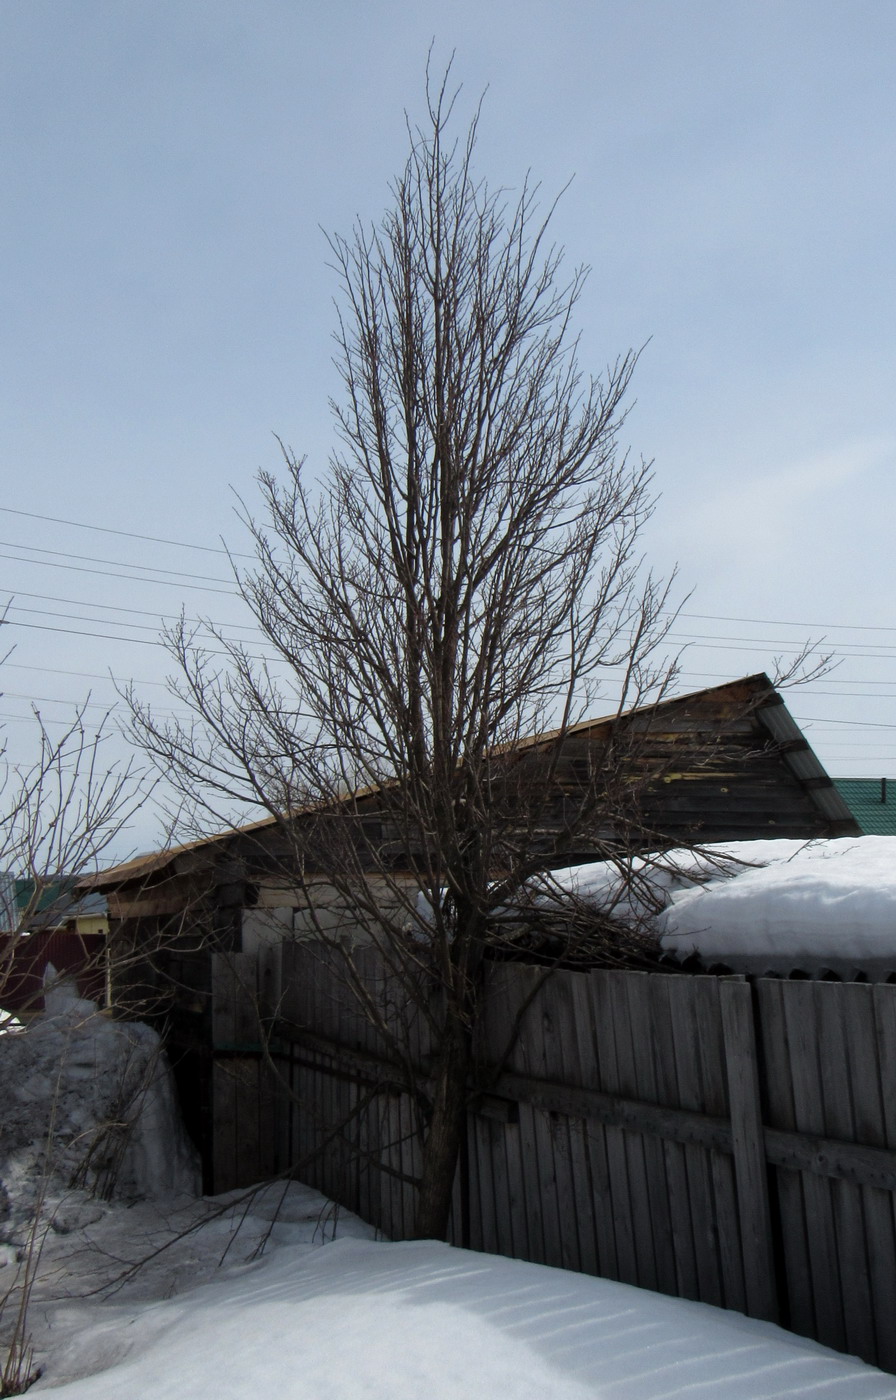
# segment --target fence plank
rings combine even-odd
[[[259,1065],[259,1158],[260,1166],[259,1181],[274,1177],[283,1169],[277,1123],[281,1107],[283,1089],[279,1076],[285,1071],[285,1064],[278,1055],[274,1069],[263,1060]]]
[[[644,1288],[657,1289],[658,1279],[654,1240],[654,1224],[651,1218],[651,1197],[648,1162],[645,1158],[645,1139],[641,1133],[627,1132],[622,1139],[631,1208],[638,1284]],[[611,999],[608,1007],[615,1049],[618,1091],[631,1099],[638,1099],[638,1090],[630,1018],[630,1006],[636,992],[625,973],[611,971],[603,974],[611,991]],[[646,974],[636,973],[631,977],[640,982]]]
[[[862,1003],[867,989],[861,985],[812,983],[819,1028],[820,1083],[826,1133],[838,1139],[855,1141],[853,1089],[856,1067],[851,1062],[845,1022],[868,1016],[869,1008]],[[841,1178],[832,1184],[832,1199],[839,1266],[837,1280],[840,1291],[848,1350],[868,1360],[875,1359],[877,1352],[865,1236],[862,1188]]]
[[[588,1124],[583,1117],[568,1118],[569,1173],[571,1192],[569,1205],[570,1229],[575,1235],[575,1250],[573,1267],[590,1274],[597,1274],[599,1266],[595,1227],[596,1203],[588,1140]],[[586,998],[582,993],[586,984],[580,973],[566,972],[559,975],[556,991],[557,1005],[561,1008],[563,1030],[556,1048],[558,1073],[565,1081],[574,1085],[583,1084],[583,1074],[578,1036],[579,1022],[583,1022],[582,1031],[587,1030],[591,1046],[590,1009]]]
[[[723,1305],[734,1310],[746,1312],[747,1305],[744,1284],[736,1185],[732,1157],[719,1150],[710,1150],[709,1159],[713,1189],[714,1213]],[[728,1116],[729,1110],[718,982],[717,978],[701,977],[695,980],[696,1025],[701,1080],[706,1111],[711,1114]]]
[[[580,1155],[575,1165],[573,1159],[576,1121],[566,1114],[552,1113],[548,1120],[551,1146],[557,1240],[555,1255],[561,1267],[574,1270],[580,1270],[579,1229],[576,1200],[575,1173],[577,1165],[580,1175],[585,1170]],[[543,1044],[542,1065],[545,1078],[566,1080],[566,1069],[563,1056],[563,1045],[570,1040],[570,1003],[565,991],[565,979],[576,974],[556,972],[544,986],[541,996],[543,1011]]]
[[[233,1077],[234,1097],[234,1113],[236,1122],[235,1169],[235,1186],[244,1187],[252,1185],[264,1178],[260,1159],[259,1125],[259,1072],[261,1067],[259,1059],[239,1056],[230,1060],[229,1068]]]
[[[236,1001],[232,973],[228,958],[222,954],[213,954],[211,958],[211,987],[212,993],[211,1010],[213,1047],[232,1046],[235,1042],[235,1033]]]
[[[855,1059],[856,1071],[855,1100],[857,1127],[864,1141],[870,1139],[891,1149],[896,1146],[896,986],[875,985],[868,988],[873,1016],[870,1026],[863,1019],[853,1032],[854,1038],[862,1042]],[[876,1364],[890,1371],[896,1371],[896,1222],[894,1218],[896,1195],[879,1189],[865,1188],[865,1205],[872,1292],[878,1349]]]
[[[534,1118],[534,1132],[538,1165],[538,1174],[544,1242],[544,1263],[556,1267],[565,1267],[562,1176],[564,1165],[564,1139],[568,1139],[566,1116],[542,1107]],[[553,995],[553,977],[545,981],[541,969],[530,969],[530,985],[537,987],[542,983],[533,1003],[527,1020],[531,1030],[526,1046],[529,1071],[544,1080],[549,1077],[550,1047],[557,1035]]]
[[[212,1175],[212,1189],[215,1195],[236,1187],[236,1091],[231,1064],[228,1060],[215,1059],[212,1069],[213,1120]]]
[[[663,1149],[668,1190],[668,1203],[676,1277],[676,1292],[679,1296],[696,1299],[700,1296],[697,1271],[693,1221],[691,1217],[689,1181],[685,1146],[680,1143],[664,1140]],[[651,1025],[655,1043],[655,1091],[659,1102],[666,1106],[677,1107],[681,1100],[675,1053],[673,1005],[671,999],[681,982],[690,980],[671,976],[661,976],[649,979]]]
[[[685,1143],[683,1147],[688,1188],[698,1299],[719,1306],[723,1304],[724,1294],[721,1276],[716,1223],[717,1213],[709,1153],[699,1146]],[[696,998],[697,979],[681,977],[667,982],[666,989],[670,1002],[672,1045],[676,1069],[679,1106],[688,1112],[706,1111],[700,1069]]]
[[[782,1321],[799,1333],[814,1337],[816,1327],[814,1294],[812,1289],[808,1240],[801,1172],[794,1166],[778,1166],[774,1174],[778,1220],[777,1236],[783,1256],[786,1292],[781,1301]],[[777,978],[757,979],[755,990],[759,1012],[759,1024],[768,1122],[778,1129],[793,1130],[796,1124],[793,1090],[787,1046],[787,1031],[783,997],[785,984]]]
[[[545,1146],[543,1141],[544,1121],[542,1111],[525,1102],[519,1106],[521,1149],[529,1239],[530,1257],[534,1262],[549,1263],[553,1239],[545,1222],[546,1209],[551,1211],[542,1171]],[[532,1059],[536,1055],[540,1028],[537,1002],[528,1006],[522,1022],[518,1041],[513,1054],[513,1063],[528,1074],[532,1068]],[[521,969],[520,990],[523,995],[530,991],[539,970],[527,967]]]
[[[506,1125],[494,1154],[497,1159],[503,1150],[509,1232],[512,1243],[511,1252],[515,1257],[531,1259],[519,1119],[519,1111]],[[507,965],[496,965],[489,973],[486,1021],[484,1029],[486,1038],[482,1051],[488,1063],[498,1064],[507,1047],[520,995],[519,979],[515,977],[515,969]],[[499,1164],[498,1179],[502,1175]]]
[[[845,1350],[846,1332],[842,1301],[837,1283],[838,1265],[836,1246],[836,1228],[829,1180],[804,1172],[802,1182],[805,1204],[807,1243],[818,1338],[836,1349]],[[824,1123],[818,1054],[819,1030],[813,983],[806,981],[791,981],[781,985],[782,989],[796,1128],[803,1133],[824,1135]]]
[[[262,1032],[258,999],[258,961],[254,954],[228,954],[228,960],[231,966],[235,987],[234,1041],[240,1049],[259,1046]]]
[[[666,1149],[662,1138],[651,1135],[641,1140],[646,1176],[647,1198],[656,1282],[655,1286],[659,1291],[675,1294],[678,1283],[672,1221],[672,1193],[667,1173]],[[659,1100],[655,1065],[657,1028],[653,1017],[652,992],[657,980],[645,973],[636,978],[626,978],[624,982],[626,993],[626,1016],[631,1047],[634,1092],[638,1099],[649,1104],[657,1104]]]
[[[743,980],[723,979],[719,986],[732,1131],[732,1140],[747,1307],[750,1316],[776,1322],[779,1315],[772,1244],[766,1163],[751,989]]]
[[[358,1212],[363,1219],[377,1224],[373,1213],[375,1209],[371,1187],[373,1174],[368,1154],[371,1149],[370,1118],[372,1106],[368,1105],[359,1109],[355,1120],[356,1126],[355,1139],[358,1151]],[[367,1086],[359,1084],[357,1088],[358,1097],[362,1102],[367,1092]]]
[[[477,1149],[479,1160],[480,1203],[483,1249],[490,1253],[509,1253],[506,1224],[506,1171],[503,1166],[504,1157],[503,1146],[504,1123],[488,1116],[476,1116],[474,1120],[477,1130]]]
[[[632,1193],[630,1187],[626,1149],[626,1133],[613,1125],[605,1128],[609,1189],[613,1207],[615,1249],[618,1272],[617,1276],[621,1281],[638,1284],[639,1278]],[[608,972],[592,972],[589,977],[597,1052],[596,1063],[601,1091],[618,1094],[620,1086],[613,1016],[613,989]]]
[[[618,1279],[618,1267],[605,1131],[602,1125],[582,1117],[580,1121],[584,1159],[584,1176],[579,1184],[580,1200],[580,1226],[580,1251],[583,1271]],[[569,1052],[574,1058],[574,1079],[577,1084],[596,1088],[599,1083],[592,983],[588,978],[577,975],[570,981],[573,1037]],[[587,1193],[585,1201],[581,1201],[582,1193]]]

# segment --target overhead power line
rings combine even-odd
[[[725,634],[695,634],[668,632],[668,638],[674,642],[684,642],[690,645],[707,645],[712,642],[744,642],[744,649],[760,644],[763,648],[785,648],[793,651],[799,644],[790,639],[778,639],[747,637],[742,639]],[[867,640],[856,642],[830,642],[831,648],[836,651],[853,653],[856,648],[869,645]],[[885,656],[888,652],[896,654],[896,644],[878,643],[869,643],[876,647],[875,655]]]
[[[228,583],[230,580],[215,576],[207,576],[180,570],[167,569],[156,566],[146,566],[130,561],[109,560],[102,557],[86,556],[70,551],[51,550],[41,547],[0,540],[0,547],[17,549],[60,558],[75,558],[84,562],[105,564],[118,568],[135,568],[147,572],[151,572],[217,583]]]
[[[127,706],[120,701],[101,702],[97,701],[73,700],[69,698],[38,696],[3,689],[1,693],[4,699],[17,699],[24,700],[33,705],[49,704],[58,705],[66,705],[78,711],[89,708],[99,709],[108,714],[118,711],[126,710]],[[188,718],[192,715],[189,710],[166,708],[153,706],[153,713]]]
[[[83,566],[60,563],[53,560],[35,559],[0,552],[0,557],[19,563],[26,563],[108,577],[171,587],[176,587],[231,596],[240,596],[237,589],[221,589],[170,579],[142,577],[138,575],[120,572],[111,572],[107,569],[96,569]],[[199,577],[189,575],[183,577]]]
[[[161,647],[160,639],[138,638],[106,632],[98,633],[81,629],[58,627],[47,624],[40,624],[17,621],[12,626],[26,629],[52,632],[66,635],[94,637],[106,641],[111,640],[152,647]],[[226,656],[231,654],[226,650],[203,646],[200,648],[205,654]],[[262,662],[273,660],[273,656],[266,657],[249,653],[249,659]]]
[[[680,635],[670,634],[670,640],[683,642],[689,647],[698,647],[702,649],[748,652],[768,656],[770,649],[779,649],[785,654],[796,654],[798,649],[793,643],[782,641],[771,641],[763,643],[758,639],[725,639],[713,635],[705,640],[702,634],[690,634]],[[16,562],[37,563],[52,567],[97,574],[105,577],[127,579],[141,583],[160,584],[171,587],[191,588],[214,593],[226,593],[230,596],[241,596],[234,590],[222,590],[163,579],[142,578],[122,573],[111,573],[106,570],[99,570],[41,560],[17,559]],[[849,659],[896,659],[896,645],[889,647],[880,646],[876,652],[849,651]],[[153,610],[121,608],[116,610],[140,613],[148,616],[173,617],[173,615],[157,614]],[[106,635],[80,632],[75,629],[57,628],[44,628],[61,632],[71,631],[73,635]],[[79,602],[78,606],[91,607],[115,607],[110,605]],[[248,631],[253,630],[229,623],[220,625],[226,628]],[[48,599],[49,595],[26,594],[22,596],[42,597]],[[15,596],[16,589],[7,587],[6,591]],[[24,627],[36,625],[20,622],[16,624]],[[136,627],[140,625],[121,622],[121,625]],[[853,644],[840,644],[841,651]],[[1,553],[0,558],[16,558]],[[95,619],[83,619],[91,622]]]
[[[83,622],[95,623],[104,626],[123,625],[130,629],[154,632],[158,638],[159,625],[131,622],[121,618],[110,619],[108,624],[105,619],[89,617],[50,610],[33,608],[13,603],[7,611],[15,613],[21,612]],[[181,619],[176,615],[156,614],[159,622],[170,621],[179,623]],[[200,620],[184,619],[186,626],[202,628],[203,624]],[[78,606],[87,608],[104,605],[100,604],[79,603]],[[149,616],[155,615],[141,610],[122,609],[125,611],[133,611]],[[253,634],[253,640],[261,641],[257,628]],[[234,625],[233,630],[240,630],[248,632],[248,628],[237,629]],[[220,624],[221,630],[230,625]]]
[[[82,679],[98,680],[112,683],[116,685],[126,685],[130,684],[152,686],[168,689],[167,683],[163,681],[138,680],[134,677],[127,680],[117,677],[110,672],[104,673],[89,673],[59,668],[39,666],[9,661],[5,661],[2,668],[4,672],[11,669],[32,671],[44,674],[62,675]]]
[[[867,721],[839,719],[827,717],[823,718],[802,716],[793,716],[798,724],[811,724],[826,728],[832,725],[847,726],[863,730],[870,729],[896,729],[896,723],[884,723]]]
[[[130,613],[151,617],[164,621],[181,621],[181,614],[166,614],[157,609],[143,609],[130,607],[120,604],[113,604],[54,595],[46,595],[27,591],[16,588],[7,588],[0,591],[8,592],[16,598],[27,598],[37,600],[59,602],[75,606],[110,611]],[[257,634],[261,631],[257,625],[248,626],[229,622],[213,622],[214,626],[234,630],[251,631]],[[197,617],[184,619],[189,625],[203,625],[207,619]]]
[[[841,681],[834,675],[827,675],[823,678],[826,684],[873,686],[893,686],[893,678],[886,680],[869,679],[852,677]],[[678,673],[682,679],[686,678],[692,682],[700,682],[708,680],[723,682],[732,680],[730,673],[712,673],[683,670]],[[800,686],[799,694],[820,693],[808,690]],[[853,692],[836,692],[838,694],[849,695]],[[853,656],[844,659],[853,660]],[[875,698],[891,698],[885,696]],[[835,692],[824,692],[832,694]]]
[[[794,621],[779,619],[767,619],[691,613],[682,611],[674,616],[700,620],[740,623],[767,626],[789,626],[829,631],[854,630],[896,632],[896,626],[891,627],[865,624],[846,624]]]
[[[0,506],[0,511],[6,513],[51,523],[62,524],[76,528],[177,547],[214,553],[232,557],[255,559],[254,555],[229,551],[223,547],[215,547],[162,537],[155,537],[136,532],[66,519],[14,508]]]
[[[149,535],[116,527],[109,527],[0,505],[0,512],[85,530],[197,551],[214,553],[225,557],[257,560],[254,554],[228,550],[222,546],[215,547],[187,541]],[[729,615],[704,614],[682,610],[674,616],[696,620],[767,626],[781,626],[840,631],[878,631],[896,633],[896,626],[789,620],[780,618],[758,618]],[[90,562],[109,562],[121,567],[135,567],[118,561],[94,561]],[[201,578],[206,576],[184,573],[184,577]],[[32,548],[17,543],[7,547]],[[213,579],[219,583],[229,580]],[[72,554],[76,558],[90,558]]]
[[[762,643],[760,639],[751,639],[741,642],[733,637],[729,642],[699,642],[695,640],[686,644],[690,648],[758,653],[767,657],[777,650],[784,655],[798,655],[801,649],[792,643]],[[875,652],[866,652],[850,651],[844,655],[846,659],[896,660],[896,649],[885,650],[882,648]],[[838,647],[831,647],[836,656]]]

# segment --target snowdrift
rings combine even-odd
[[[707,964],[720,963],[747,973],[806,971],[816,974],[828,969],[846,978],[861,972],[878,979],[896,972],[896,837],[869,836],[802,842],[790,840],[749,841],[708,845],[699,852],[676,850],[635,861],[636,887],[624,889],[615,865],[596,863],[553,873],[557,884],[602,907],[614,906],[617,914],[651,921],[665,949],[680,960],[696,952]]]
[[[124,1396],[169,1400],[244,1400],[247,1396],[299,1400],[630,1400],[702,1400],[713,1395],[729,1400],[804,1400],[896,1400],[896,1378],[769,1325],[696,1303],[656,1295],[627,1285],[428,1242],[389,1244],[349,1237],[321,1247],[281,1247],[226,1277],[166,1301],[139,1307],[95,1307],[92,1327],[80,1317],[69,1350],[57,1350],[34,1393],[51,1384],[60,1400],[120,1400]]]

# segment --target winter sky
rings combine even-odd
[[[630,347],[644,347],[625,435],[633,453],[654,459],[661,500],[644,546],[660,570],[679,562],[682,592],[693,590],[675,635],[705,638],[685,655],[684,682],[690,689],[763,668],[807,637],[822,637],[844,660],[837,672],[789,699],[828,771],[841,775],[896,776],[896,620],[892,606],[896,336],[893,319],[896,8],[889,0],[419,0],[414,6],[392,0],[5,0],[0,10],[0,139],[3,157],[0,589],[12,599],[2,707],[14,756],[25,753],[29,699],[54,723],[90,688],[97,707],[117,700],[108,671],[164,704],[165,659],[153,641],[161,615],[187,611],[246,626],[230,587],[226,556],[37,519],[41,516],[212,548],[246,548],[233,512],[236,491],[252,507],[254,470],[278,464],[275,433],[320,465],[332,440],[327,398],[338,386],[330,361],[334,289],[323,232],[380,216],[406,149],[405,113],[420,116],[426,50],[443,66],[453,50],[463,119],[485,88],[478,168],[494,183],[516,188],[529,170],[550,198],[572,179],[554,220],[570,261],[593,267],[580,307],[581,361],[596,370]]]

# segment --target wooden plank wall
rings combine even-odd
[[[215,954],[212,959],[212,1191],[218,1193],[271,1178],[281,1170],[288,1149],[283,1094],[276,1075],[272,1073],[262,1049],[257,986],[258,959],[248,954]]]
[[[616,1279],[767,1318],[896,1372],[896,986],[622,972],[556,973],[546,979],[538,968],[506,963],[490,969],[478,1052],[485,1090],[469,1115],[466,1153],[456,1184],[451,1236],[454,1243]],[[414,1176],[420,1159],[415,1105],[395,1087],[388,1038],[357,1012],[341,961],[325,948],[285,945],[281,1028],[291,1094],[279,1098],[277,1139],[284,1162],[301,1163],[300,1176],[397,1239],[411,1232]],[[372,950],[362,950],[354,963],[386,1028],[398,1026],[406,1008]],[[422,1064],[429,1047],[416,1027],[411,1034],[412,1056]],[[522,1007],[521,1032],[511,1045],[511,1028]]]

